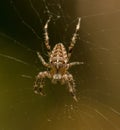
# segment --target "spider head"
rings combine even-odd
[[[60,62],[53,62],[51,65],[51,71],[50,71],[52,76],[54,80],[61,80],[62,76],[66,71],[66,65]]]

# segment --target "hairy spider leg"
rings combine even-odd
[[[48,63],[46,63],[46,62],[43,58],[39,52],[37,52],[37,55],[38,57],[41,61],[44,66],[48,68],[50,67]]]
[[[71,94],[74,100],[77,102],[79,100],[77,100],[75,92],[76,92],[75,85],[75,83],[72,75],[71,74],[70,75],[68,71],[67,74],[63,75],[63,82],[65,82],[67,84],[69,91]]]
[[[51,50],[51,48],[49,44],[49,39],[48,32],[47,28],[48,30],[48,25],[51,19],[51,16],[50,16],[45,25],[44,28],[45,41],[46,49],[47,47],[48,54],[50,54]]]
[[[73,48],[76,42],[77,36],[78,30],[79,32],[81,19],[80,17],[78,20],[77,26],[76,24],[76,29],[71,40],[70,45],[68,49],[68,58],[69,60],[72,53],[73,49]]]
[[[81,65],[85,63],[83,62],[72,62],[68,64],[68,66],[69,68],[76,65]]]
[[[43,96],[44,95],[45,95],[43,92],[44,83],[44,79],[47,77],[48,78],[50,78],[50,76],[49,72],[45,71],[44,72],[40,72],[36,77],[35,84],[34,82],[34,86],[33,89],[34,87],[34,92],[35,94],[39,94]]]

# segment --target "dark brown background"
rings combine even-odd
[[[46,12],[45,6],[43,0],[34,0],[33,3],[34,6],[40,14],[40,20],[32,9],[28,0],[14,1],[17,11],[14,10],[9,0],[5,0],[0,2],[0,55],[0,116],[0,130],[22,130],[26,129],[33,130],[103,130],[120,130],[120,61],[120,4],[119,0],[100,0],[102,1],[94,0],[91,1],[87,0],[68,0],[54,1],[46,0],[46,3],[53,16],[53,18],[49,26],[50,43],[52,47],[59,42],[63,42],[67,48],[77,23],[77,17],[82,17],[78,40],[70,61],[84,61],[84,65],[74,67],[70,71],[73,75],[76,82],[77,96],[80,102],[75,103],[69,94],[65,86],[51,84],[50,80],[46,80],[45,90],[48,96],[44,97],[38,96],[33,93],[33,87],[34,78],[39,71],[43,71],[47,69],[42,66],[37,57],[35,52],[39,50],[47,62],[48,58],[44,44],[44,35],[43,28],[45,23],[49,16]],[[18,16],[17,10],[26,23],[34,28],[41,39],[39,39],[34,35],[32,31],[23,24]],[[14,41],[16,40],[20,42],[20,43]],[[61,10],[59,7],[61,4]],[[56,16],[62,16],[59,18]]]

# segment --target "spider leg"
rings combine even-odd
[[[76,42],[77,36],[77,32],[79,31],[80,27],[81,17],[80,19],[79,17],[78,22],[76,26],[76,29],[71,40],[70,45],[68,49],[68,59],[69,59],[73,50],[73,48]]]
[[[75,85],[75,83],[72,75],[68,73],[68,74],[63,75],[63,82],[65,82],[68,86],[69,91],[71,94],[74,100],[77,102],[79,100],[77,100],[75,92],[76,92]]]
[[[44,95],[45,95],[43,92],[44,83],[44,79],[47,77],[48,78],[50,78],[50,76],[48,72],[46,71],[42,72],[40,72],[36,77],[35,84],[34,82],[34,86],[33,89],[34,87],[34,92],[35,94],[39,94],[43,96]]]
[[[81,65],[85,63],[83,62],[72,62],[67,65],[70,67],[77,65]]]
[[[48,30],[48,25],[51,19],[51,16],[50,16],[45,25],[44,28],[45,41],[46,49],[47,47],[48,54],[50,54],[51,50],[51,48],[49,44],[49,39],[48,32],[47,28]]]
[[[43,58],[39,52],[37,52],[38,57],[41,61],[44,66],[49,68],[50,67],[48,63],[46,63],[46,62]]]

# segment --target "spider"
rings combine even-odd
[[[75,95],[76,90],[75,87],[75,83],[72,74],[71,75],[68,71],[68,69],[75,65],[79,65],[84,63],[82,62],[73,62],[69,63],[69,60],[71,56],[73,49],[74,46],[76,42],[77,36],[77,32],[78,32],[80,28],[80,24],[81,18],[78,18],[78,22],[76,26],[76,29],[71,40],[70,45],[68,49],[68,54],[63,44],[61,43],[56,44],[51,52],[51,46],[49,44],[48,27],[48,25],[51,19],[51,17],[50,16],[46,23],[44,27],[45,43],[46,48],[47,48],[49,59],[49,63],[46,63],[46,62],[43,58],[39,52],[37,52],[38,57],[41,61],[43,65],[47,68],[49,68],[49,71],[39,72],[39,73],[36,77],[36,79],[34,85],[34,92],[37,94],[44,95],[43,91],[44,83],[44,79],[47,78],[51,79],[52,83],[56,84],[54,83],[60,82],[62,85],[65,84],[68,86],[69,91],[71,94],[74,100],[77,101],[76,94]]]

